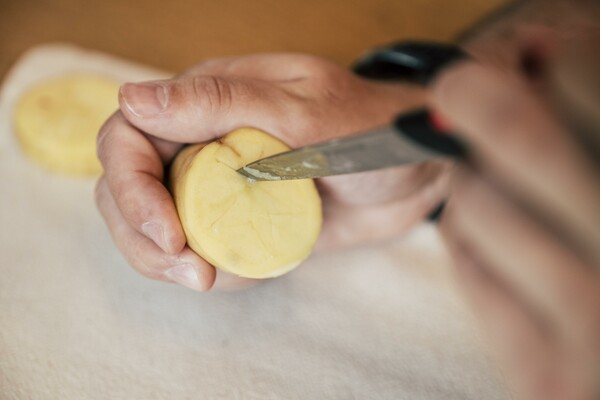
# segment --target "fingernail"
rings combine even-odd
[[[145,82],[143,83],[127,83],[121,86],[119,94],[125,106],[129,112],[137,116],[144,117],[150,117],[158,114],[165,110],[168,104],[168,94],[165,85],[157,82]]]
[[[171,281],[194,290],[201,291],[199,279],[196,271],[193,265],[189,264],[183,264],[172,267],[165,272],[165,276]]]
[[[164,230],[161,225],[155,222],[147,222],[142,225],[142,231],[146,236],[152,240],[165,252],[169,253],[166,245],[166,241],[164,235]]]

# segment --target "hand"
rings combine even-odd
[[[589,165],[590,154],[600,154],[598,91],[593,91],[598,64],[593,61],[600,34],[597,23],[599,7],[595,1],[514,1],[507,8],[463,36],[463,43],[473,56],[506,73],[526,73],[515,78],[473,67],[456,70],[440,80],[434,100],[473,145],[474,162],[456,172],[453,194],[440,226],[457,265],[457,276],[467,298],[479,316],[511,389],[521,399],[585,399],[598,397],[599,324],[598,231],[591,224],[598,221],[598,169]],[[575,132],[566,133],[542,104],[550,99],[575,116],[580,127],[595,124],[596,130],[583,139],[588,145],[585,152],[575,142]],[[507,95],[502,103],[514,103],[507,109],[494,107],[493,99],[501,98],[501,94]],[[562,89],[558,98],[554,91],[557,82]],[[548,86],[551,74],[558,79]]]
[[[237,128],[249,126],[269,132],[294,147],[349,134],[388,122],[395,113],[424,103],[424,94],[420,88],[408,85],[384,85],[359,79],[344,69],[328,61],[305,55],[279,54],[206,61],[171,80],[124,85],[120,92],[120,110],[102,128],[98,138],[98,153],[105,172],[97,186],[96,196],[98,205],[116,243],[131,265],[142,274],[151,278],[179,283],[197,290],[206,290],[213,285],[216,270],[185,245],[185,237],[171,197],[163,183],[165,168],[184,144],[211,140]],[[323,179],[318,182],[324,200],[324,225],[318,248],[346,245],[392,236],[406,229],[426,216],[444,197],[445,181],[442,176],[443,164],[433,164]]]
[[[523,77],[474,64],[455,67],[443,75],[435,85],[433,103],[471,147],[471,158],[454,172],[450,197],[440,227],[456,266],[457,277],[469,302],[483,325],[510,387],[521,400],[574,400],[597,399],[600,394],[600,171],[589,150],[581,146],[575,133],[566,130]]]

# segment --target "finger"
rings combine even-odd
[[[109,190],[106,180],[102,177],[98,183],[96,190],[96,201],[99,209],[106,222],[115,243],[130,264],[141,274],[152,279],[174,282],[198,291],[206,291],[213,285],[215,278],[215,269],[190,249],[186,247],[176,254],[168,254],[163,251],[152,241],[131,228],[130,224],[123,218]]]
[[[600,185],[595,169],[573,138],[553,119],[522,81],[514,77],[510,77],[476,64],[471,63],[453,69],[442,76],[435,86],[434,103],[451,122],[471,146],[475,163],[526,200],[540,213],[551,217],[550,221],[575,239],[596,261],[600,262],[600,249],[597,245],[600,235]]]
[[[119,99],[122,112],[129,122],[141,130],[156,137],[182,143],[209,141],[235,129],[243,127],[258,127],[269,132],[278,133],[287,131],[287,109],[293,101],[292,97],[275,85],[263,81],[237,77],[228,78],[215,75],[195,75],[181,77],[169,80],[147,82],[136,84],[126,84],[121,87]]]
[[[565,389],[560,386],[562,382],[555,376],[559,371],[557,367],[558,355],[554,344],[534,314],[530,313],[526,306],[520,303],[514,294],[490,273],[491,268],[476,259],[475,255],[463,244],[458,242],[452,223],[452,204],[449,203],[440,225],[441,232],[455,266],[456,280],[465,299],[477,318],[486,336],[489,347],[500,364],[503,375],[514,392],[519,394],[518,398],[537,399],[561,399],[567,397],[555,397]]]
[[[164,251],[170,254],[177,254],[184,248],[186,240],[171,196],[163,184],[163,162],[157,149],[146,136],[130,125],[120,114],[116,114],[101,129],[98,139],[98,155],[104,169],[106,184],[112,193],[117,207],[124,218],[133,229],[151,239]],[[165,158],[175,152],[179,146],[162,142],[158,147]]]
[[[455,180],[452,195],[452,224],[457,240],[468,243],[471,249],[476,249],[478,257],[493,269],[497,276],[545,319],[558,328],[557,333],[568,343],[576,343],[585,346],[588,354],[600,333],[600,293],[597,273],[590,265],[585,263],[567,246],[521,209],[481,178],[467,171],[463,171]]]

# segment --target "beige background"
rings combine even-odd
[[[408,37],[439,39],[451,39],[458,31],[504,1],[500,0],[325,0],[189,0],[185,1],[151,0],[108,0],[96,1],[68,0],[0,0],[0,77],[5,74],[8,68],[24,50],[35,44],[51,41],[67,41],[103,51],[169,70],[179,70],[207,57],[269,51],[302,51],[329,57],[341,63],[348,64],[364,49],[377,44]]]

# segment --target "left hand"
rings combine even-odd
[[[494,349],[508,383],[520,400],[572,400],[597,399],[600,394],[600,172],[591,155],[581,146],[573,132],[567,131],[522,78],[470,63],[452,68],[439,79],[434,88],[434,105],[469,144],[471,151],[469,161],[455,171],[450,199],[439,226],[456,265],[458,279],[470,304],[475,310]]]
[[[164,170],[184,144],[213,140],[234,129],[250,126],[266,131],[295,147],[346,135],[389,122],[394,114],[424,104],[425,92],[422,88],[407,84],[385,84],[361,79],[342,67],[318,57],[298,54],[267,54],[205,61],[170,80],[125,85],[121,90],[121,110],[106,122],[98,136],[98,154],[104,168],[104,175],[99,181],[96,192],[98,206],[117,245],[133,267],[148,278],[179,283],[197,290],[208,290],[215,279],[215,268],[188,248],[173,201],[163,182]],[[320,248],[350,245],[397,235],[423,219],[446,195],[446,165],[442,162],[432,162],[423,165],[402,167],[353,175],[319,179],[318,184],[323,198],[324,224],[318,244]],[[241,281],[218,273],[217,286],[237,286]]]

